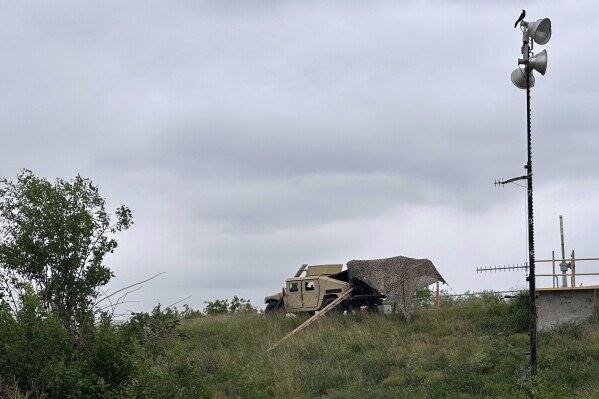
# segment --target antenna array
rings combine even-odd
[[[524,263],[522,264],[506,265],[502,266],[482,267],[477,267],[476,271],[479,273],[488,272],[507,271],[524,270],[528,270],[529,268],[528,263]]]

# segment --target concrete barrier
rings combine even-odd
[[[597,305],[599,293],[599,286],[587,286],[589,287],[543,288],[537,289],[537,304],[538,326],[538,331],[547,331],[561,323],[574,323],[579,324],[590,318],[597,309]]]

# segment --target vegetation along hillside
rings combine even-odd
[[[184,321],[179,329],[182,337],[176,341],[180,351],[194,366],[195,378],[204,382],[207,391],[212,397],[284,398],[497,398],[540,397],[544,398],[599,397],[599,323],[594,320],[583,326],[565,325],[555,331],[539,335],[539,375],[535,382],[518,377],[518,369],[527,370],[529,361],[528,300],[526,296],[506,301],[493,293],[484,296],[444,302],[440,310],[425,306],[416,307],[412,323],[407,324],[401,315],[356,314],[327,316],[268,353],[268,348],[305,319],[294,317],[267,318],[254,314],[240,314]]]
[[[82,341],[85,347],[71,346],[72,338],[55,318],[35,318],[35,300],[29,298],[17,320],[2,312],[0,334],[2,397],[95,397],[180,398],[538,398],[599,398],[599,321],[596,317],[583,326],[565,325],[551,332],[539,334],[539,375],[535,381],[518,376],[518,370],[528,368],[528,305],[526,296],[507,300],[490,292],[483,296],[443,301],[440,311],[429,305],[417,306],[409,325],[400,315],[352,314],[326,316],[271,351],[270,347],[304,321],[305,317],[266,316],[247,306],[226,306],[226,301],[211,302],[204,312],[155,309],[151,314],[136,314],[127,322],[117,325],[106,319],[87,332],[92,337]]]

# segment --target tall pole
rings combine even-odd
[[[536,293],[535,258],[534,233],[533,188],[533,178],[532,157],[530,89],[534,82],[532,75],[533,69],[544,75],[547,67],[547,54],[545,50],[535,56],[531,53],[533,42],[543,45],[547,43],[551,36],[551,22],[547,17],[530,23],[523,21],[525,14],[524,9],[519,20],[523,35],[521,48],[523,59],[518,59],[518,65],[524,65],[525,83],[522,79],[522,69],[519,67],[512,72],[512,81],[517,88],[526,89],[527,117],[527,152],[526,175],[498,183],[503,184],[526,178],[527,183],[528,244],[529,272],[527,279],[529,283],[530,325],[530,354],[531,376],[535,376],[537,372],[537,316]]]
[[[526,61],[525,66],[526,79],[527,113],[527,197],[528,219],[529,264],[529,278],[530,326],[530,354],[531,376],[537,375],[537,321],[535,267],[534,234],[533,192],[532,150],[531,129],[530,85],[530,78],[531,68]],[[524,35],[525,42],[522,49],[523,51],[524,60],[528,61],[529,57],[529,36],[527,31]]]
[[[529,79],[530,69],[528,65],[526,66],[527,76],[527,120],[528,130],[527,134],[528,144],[528,156],[527,169],[528,175],[527,180],[528,230],[529,252],[529,284],[530,306],[530,351],[531,375],[537,375],[537,318],[536,295],[535,257],[534,234],[533,192],[532,152],[531,129],[530,87],[530,77]]]

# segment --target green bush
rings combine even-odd
[[[206,306],[204,309],[204,313],[207,315],[214,315],[231,314],[241,312],[257,312],[257,309],[250,304],[250,300],[247,300],[234,295],[230,303],[228,299],[223,300],[219,299],[205,302]]]
[[[14,315],[7,305],[0,306],[0,397],[97,398],[137,397],[142,398],[187,397],[212,397],[207,383],[210,379],[195,365],[196,361],[184,345],[184,338],[177,329],[180,320],[191,312],[179,313],[175,310],[155,308],[151,313],[137,313],[126,323],[116,324],[106,315],[102,315],[96,324],[79,329],[76,334],[65,328],[56,315],[45,312],[38,297],[31,292],[22,299],[22,308]]]
[[[29,292],[22,300],[22,307],[15,316],[6,306],[0,307],[0,375],[4,378],[14,381],[17,387],[24,392],[35,392],[35,396],[45,395],[52,398],[79,397],[116,397],[121,389],[130,382],[136,371],[134,359],[137,355],[138,347],[122,333],[120,328],[112,324],[109,318],[104,317],[97,326],[92,326],[85,333],[85,337],[78,337],[64,327],[57,316],[43,310],[39,298]],[[5,385],[0,385],[0,396],[6,396]]]

